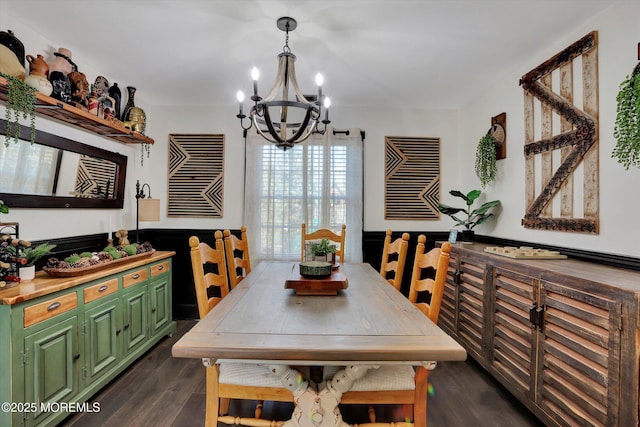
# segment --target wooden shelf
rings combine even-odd
[[[58,121],[66,123],[89,131],[107,138],[109,138],[125,144],[154,144],[154,140],[138,132],[125,128],[121,121],[109,121],[99,117],[92,115],[87,112],[56,99],[37,92],[35,110],[37,114],[48,116]],[[0,76],[0,100],[7,102],[7,80]]]

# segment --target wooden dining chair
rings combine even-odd
[[[223,232],[224,236],[225,250],[229,276],[229,281],[231,289],[232,289],[247,275],[251,272],[251,264],[248,239],[247,236],[246,227],[242,225],[240,238],[232,234],[228,229]]]
[[[387,229],[384,244],[380,272],[381,276],[384,278],[399,291],[401,290],[401,286],[408,248],[409,234],[404,232],[401,237],[396,239],[392,243],[392,233],[391,229]],[[395,255],[395,259],[391,260],[391,255]],[[389,278],[390,273],[393,273],[393,277]]]
[[[228,276],[226,266],[222,232],[218,230],[214,233],[215,241],[215,249],[210,246],[206,243],[200,242],[199,238],[195,236],[191,236],[189,240],[192,269],[195,286],[196,296],[200,318],[202,318],[224,298],[229,293]],[[205,265],[215,266],[215,271],[205,271]]]
[[[308,241],[315,241],[323,239],[326,239],[339,245],[336,249],[336,257],[339,258],[340,264],[345,262],[344,256],[345,254],[346,226],[344,223],[341,228],[341,234],[336,233],[329,229],[319,229],[311,233],[307,233],[306,223],[302,223],[301,257],[301,261],[305,261],[305,243]]]
[[[426,427],[428,378],[428,369],[423,366],[416,367],[400,365],[384,365],[379,368],[369,370],[365,376],[354,383],[353,387],[342,396],[341,404],[365,404],[369,405],[388,404],[402,404],[405,421],[412,420],[416,427]],[[417,307],[435,323],[437,323],[450,258],[451,246],[450,242],[444,242],[441,248],[435,248],[427,253],[424,252],[426,239],[425,235],[419,235],[418,240],[412,274],[409,298]],[[431,293],[430,303],[420,302],[417,297],[420,292],[425,290]],[[429,269],[435,270],[433,278],[421,279],[423,271]],[[370,421],[375,422],[375,413],[370,409],[369,413]]]
[[[205,408],[206,414],[205,425],[209,427],[217,427],[218,422],[236,418],[227,416],[230,399],[256,400],[255,419],[244,419],[250,423],[269,422],[261,419],[263,400],[293,402],[293,395],[288,389],[284,388],[278,379],[271,373],[266,365],[238,363],[217,363],[212,366],[206,368],[206,401]],[[201,319],[220,302],[229,293],[228,274],[225,258],[227,254],[223,240],[223,232],[219,231],[214,232],[215,242],[214,248],[199,240],[196,236],[190,237],[191,259],[199,313]],[[205,266],[213,267],[214,271],[205,271]],[[217,287],[217,292],[210,290]]]

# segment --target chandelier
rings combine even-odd
[[[259,134],[270,142],[285,150],[307,139],[314,133],[324,133],[329,122],[328,115],[328,109],[330,105],[330,99],[322,94],[323,77],[320,73],[316,74],[317,95],[304,95],[298,86],[294,65],[296,57],[292,52],[288,44],[289,38],[289,32],[295,30],[297,23],[295,19],[288,17],[280,17],[277,22],[277,27],[281,30],[286,32],[285,44],[282,52],[278,56],[279,65],[275,82],[268,94],[263,98],[259,96],[257,84],[259,77],[259,70],[254,67],[251,72],[253,83],[253,95],[251,99],[254,103],[249,113],[249,122],[245,125],[244,119],[248,117],[243,113],[244,92],[240,91],[236,95],[239,103],[239,112],[237,116],[240,120],[241,126],[245,131],[254,126]],[[325,120],[320,120],[323,105],[325,109]],[[325,125],[321,130],[319,123]],[[290,97],[290,88],[292,92]]]

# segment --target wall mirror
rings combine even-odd
[[[32,146],[28,141],[30,129],[21,125],[20,134],[22,141],[5,143],[4,132],[7,122],[0,119],[0,198],[11,208],[123,208],[127,156],[105,150],[45,132],[36,130],[35,141]]]

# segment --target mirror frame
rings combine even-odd
[[[86,198],[55,196],[29,195],[13,193],[0,193],[0,199],[10,208],[88,208],[111,209],[122,209],[124,203],[125,181],[126,176],[127,156],[115,153],[42,131],[36,129],[34,142],[43,145],[114,162],[116,166],[116,174],[114,194],[116,198],[110,199]],[[30,135],[30,128],[20,125],[20,133],[21,143],[29,143]],[[4,132],[7,121],[0,119],[0,131]]]

